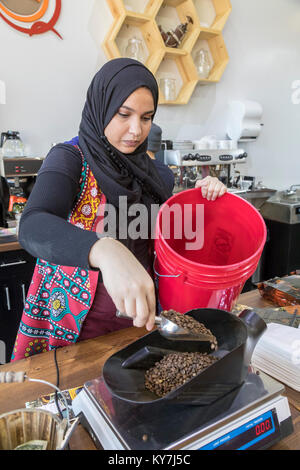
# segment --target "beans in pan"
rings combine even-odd
[[[178,353],[171,353],[165,356],[162,360],[158,362],[151,368],[145,372],[145,387],[158,396],[162,397],[183,384],[197,375],[202,371],[217,361],[217,358],[203,353],[196,352],[192,353],[184,352]]]

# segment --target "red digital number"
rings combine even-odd
[[[268,419],[267,420],[258,425],[256,425],[255,430],[257,436],[258,436],[263,433],[271,429],[271,421],[272,420]]]

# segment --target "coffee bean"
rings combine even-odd
[[[199,322],[192,317],[186,314],[181,314],[171,309],[172,310],[166,310],[161,312],[161,315],[174,323],[180,327],[186,329],[188,333],[195,334],[199,333],[209,334],[213,336],[213,340],[211,342],[211,349],[217,349],[217,341],[216,337],[212,335],[211,331],[205,327],[204,323]]]
[[[178,353],[171,353],[165,356],[162,360],[158,362],[151,368],[145,372],[145,387],[152,392],[161,397],[165,395],[186,382],[196,376],[206,368],[214,363],[218,359],[205,353],[194,352],[196,353],[180,352]],[[158,376],[160,380],[156,380]]]

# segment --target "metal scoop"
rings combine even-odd
[[[212,335],[208,334],[200,333],[196,333],[190,332],[186,329],[179,326],[175,323],[161,315],[162,316],[155,316],[155,323],[158,327],[158,330],[161,335],[167,339],[171,340],[190,341],[208,341],[214,343],[215,339]],[[120,318],[133,319],[127,315],[121,313],[121,312],[117,311],[116,316]]]

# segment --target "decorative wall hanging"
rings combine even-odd
[[[62,40],[62,36],[54,27],[58,20],[61,10],[61,0],[22,0],[22,2],[19,0],[0,0],[0,17],[10,26],[18,31],[31,36],[44,33],[50,31],[54,32]],[[50,8],[49,1],[52,7],[56,2],[52,16],[49,21],[43,21],[41,20]],[[32,23],[30,27],[24,27],[22,23]]]

